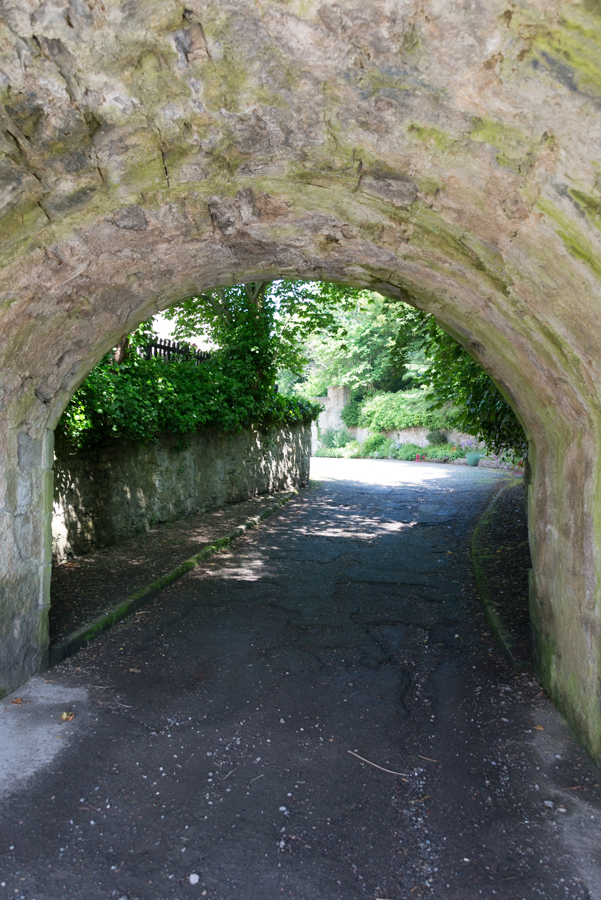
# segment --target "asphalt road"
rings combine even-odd
[[[432,898],[506,900],[601,898],[599,773],[530,675],[511,674],[491,639],[474,590],[469,554],[470,533],[492,493],[507,476],[486,470],[390,461],[315,460],[312,486],[255,532],[163,592],[158,599],[71,659],[0,703],[0,899],[71,900],[206,898],[210,900],[335,900]]]

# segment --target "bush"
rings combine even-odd
[[[401,445],[395,448],[395,458],[397,459],[406,461],[415,460],[416,454],[424,452],[424,448],[412,443]]]
[[[374,431],[388,431],[401,430],[412,427],[427,427],[431,429],[441,429],[453,427],[454,421],[454,412],[452,408],[439,410],[432,407],[432,399],[428,391],[423,389],[402,392],[378,394],[362,402],[359,418],[359,425]]]
[[[343,458],[343,450],[340,448],[335,448],[323,447],[317,449],[315,453],[315,457],[326,458]]]
[[[381,450],[388,440],[384,434],[373,434],[368,437],[362,445],[362,456],[367,457],[372,453]]]
[[[462,447],[457,447],[454,451],[450,445],[445,445],[429,446],[424,451],[429,459],[442,459],[446,458],[451,459],[456,459],[461,458],[466,454]]]
[[[352,440],[352,436],[349,431],[345,428],[337,430],[333,428],[329,428],[324,430],[320,437],[320,442],[322,447],[331,448],[341,448],[347,445]]]
[[[357,400],[353,400],[345,406],[341,411],[340,415],[343,422],[347,427],[351,427],[358,426],[361,409],[361,403]]]
[[[481,452],[476,450],[477,451],[468,451],[465,455],[466,460],[470,466],[477,466],[480,459],[483,455]]]
[[[337,443],[339,447],[344,447],[352,441],[353,437],[348,428],[341,428],[339,432],[338,431]]]
[[[357,441],[353,439],[344,449],[343,452],[345,458],[362,458],[362,445]]]
[[[205,427],[213,427],[226,432],[236,432],[252,425],[261,428],[299,424],[316,419],[322,407],[302,399],[285,397],[265,387],[256,390],[256,373],[246,359],[229,352],[216,351],[202,366],[186,358],[168,363],[159,358],[145,359],[133,353],[123,364],[115,365],[111,353],[94,369],[72,398],[59,422],[58,431],[76,448],[96,443],[108,437],[142,443],[154,442],[162,432],[186,435]]]
[[[433,446],[448,445],[448,439],[447,434],[443,431],[439,429],[432,429],[426,436],[428,443]]]
[[[333,448],[335,445],[336,433],[335,429],[331,428],[327,428],[321,433],[319,438],[322,448]]]

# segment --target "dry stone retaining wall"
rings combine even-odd
[[[123,538],[140,532],[157,522],[172,521],[199,511],[247,499],[255,495],[300,487],[308,482],[310,455],[310,427],[305,426],[262,433],[252,429],[233,435],[204,431],[191,436],[186,448],[178,449],[181,440],[165,434],[156,444],[147,445],[108,441],[90,450],[70,454],[65,444],[57,444],[55,460],[54,514],[52,523],[54,560],[59,562],[74,554],[82,554],[95,547],[108,546]]]

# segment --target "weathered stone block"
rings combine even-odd
[[[22,468],[33,468],[40,467],[42,463],[42,453],[43,447],[41,441],[33,439],[28,433],[22,432],[18,434],[18,465]]]

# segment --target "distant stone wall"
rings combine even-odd
[[[414,443],[422,448],[428,445],[427,435],[433,429],[422,427],[414,427],[402,430],[390,431],[386,432],[386,436],[402,443]],[[455,429],[440,429],[447,434],[448,441],[452,444],[459,442],[472,441],[477,443],[476,438],[472,435],[460,432]],[[357,426],[353,426],[348,429],[353,437],[362,444],[373,432],[368,429]]]
[[[192,436],[189,445],[178,450],[178,439],[165,434],[158,443],[147,446],[114,441],[106,442],[93,449],[70,454],[65,444],[56,440],[54,472],[53,561],[59,562],[72,555],[83,554],[94,548],[110,545],[123,538],[141,532],[156,522],[172,521],[196,512],[247,499],[256,495],[301,486],[309,480],[310,430],[309,425],[264,433],[248,430],[236,435],[226,435],[208,430]]]

